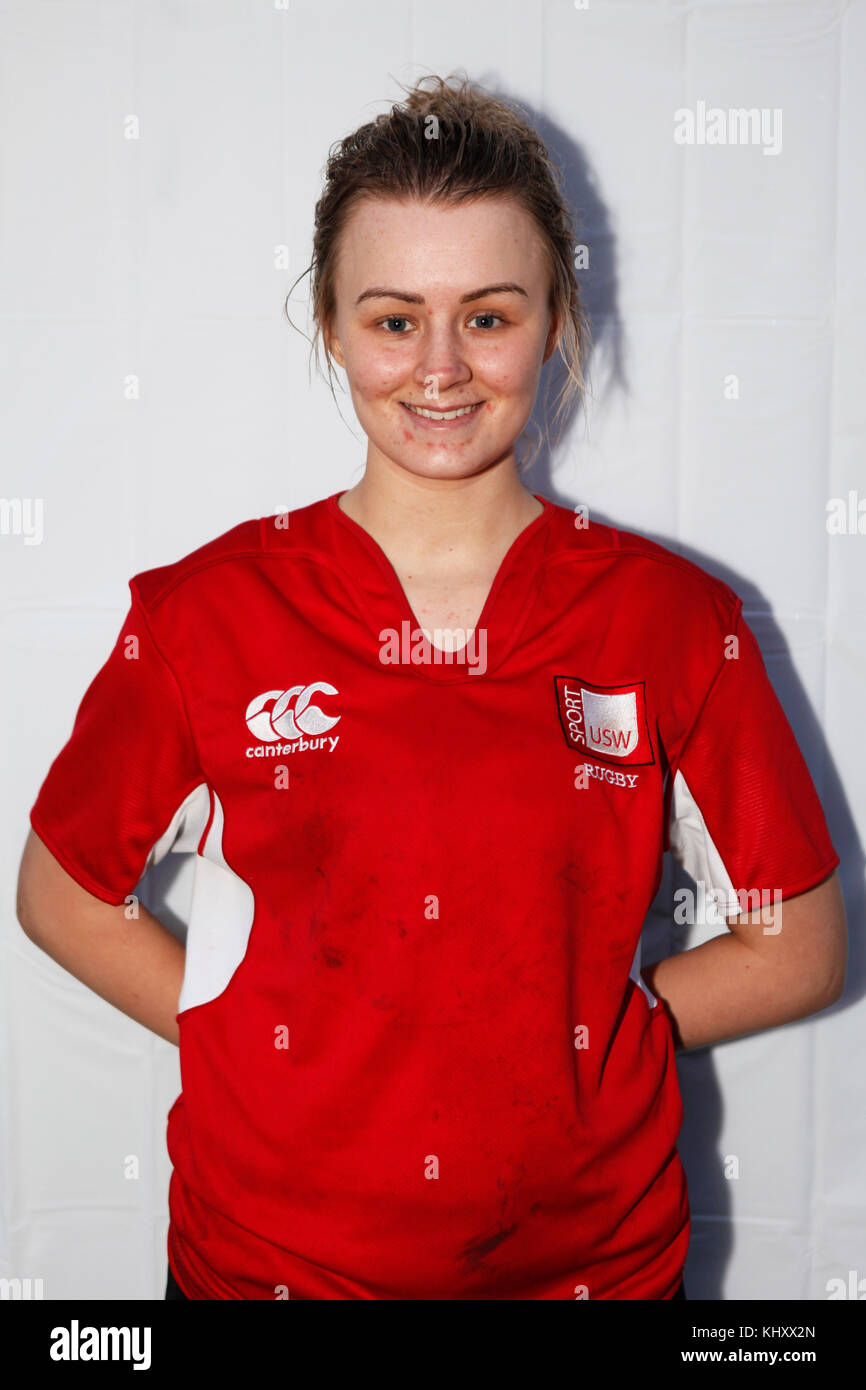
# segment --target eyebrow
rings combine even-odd
[[[394,298],[408,303],[425,304],[424,296],[385,287],[374,287],[364,291],[355,302],[355,307],[365,300],[373,298]],[[460,300],[461,304],[471,302],[489,295],[500,293],[519,293],[528,299],[528,294],[524,288],[513,282],[505,282],[498,284],[490,285],[463,295]]]

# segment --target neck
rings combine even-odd
[[[450,479],[421,477],[391,465],[378,465],[369,459],[363,479],[341,496],[340,508],[373,536],[386,552],[419,559],[448,552],[470,555],[508,544],[543,510],[543,506],[519,480],[513,462],[497,464],[472,477]]]

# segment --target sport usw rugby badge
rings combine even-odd
[[[655,763],[646,714],[644,681],[609,687],[596,685],[577,677],[556,676],[555,685],[560,722],[568,745],[580,753],[618,765],[645,765]]]

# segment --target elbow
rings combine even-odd
[[[824,989],[824,1004],[820,1007],[826,1007],[839,1001],[845,993],[848,956],[847,930],[844,930],[841,934],[836,948],[827,964],[827,976]]]
[[[838,969],[834,971],[824,993],[824,1002],[820,1005],[821,1009],[839,1001],[845,992],[846,980],[846,962],[842,962]]]
[[[814,984],[806,998],[806,1006],[801,1016],[805,1017],[820,1012],[838,1002],[845,993],[847,960],[844,956],[829,963],[819,985]]]
[[[35,939],[35,926],[33,914],[28,900],[19,890],[16,901],[16,917],[23,931],[31,940]]]
[[[34,903],[34,896],[23,864],[18,875],[16,894],[16,917],[24,933],[32,940],[36,940],[36,923],[37,915]]]
[[[47,876],[54,863],[51,854],[31,828],[27,837],[19,866],[16,889],[16,917],[24,933],[37,944],[41,944],[39,923],[44,921],[51,910],[51,902],[55,889],[55,881]]]

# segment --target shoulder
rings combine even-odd
[[[174,561],[136,573],[128,582],[133,595],[148,613],[152,613],[168,596],[174,593],[190,579],[207,571],[212,571],[231,562],[260,554],[262,549],[262,532],[263,518],[244,520]]]
[[[669,547],[633,531],[598,522],[580,508],[571,509],[557,504],[554,509],[550,562],[573,574],[578,584],[590,565],[606,592],[620,600],[632,615],[657,621],[661,613],[678,626],[688,622],[720,624],[727,631],[736,623],[743,601],[728,583]]]
[[[326,547],[326,535],[328,498],[324,498],[298,508],[244,520],[172,562],[136,573],[128,582],[133,595],[149,615],[171,596],[183,592],[185,601],[190,597],[190,580],[201,580],[194,587],[196,595],[237,578],[238,566],[278,552],[284,556],[321,555]]]

